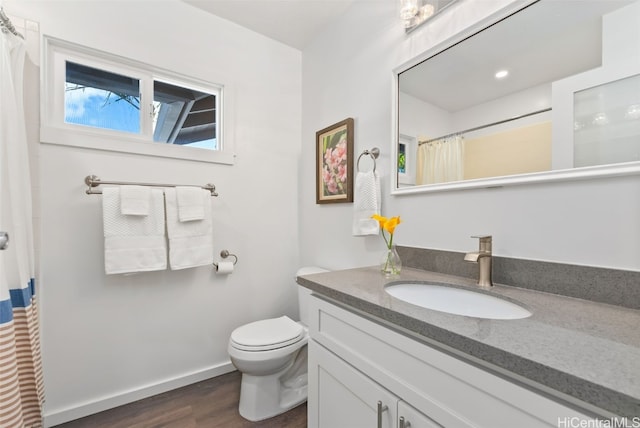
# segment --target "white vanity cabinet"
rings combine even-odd
[[[454,357],[390,328],[313,295],[310,301],[309,313],[310,317],[308,422],[309,428],[367,428],[384,427],[403,428],[468,427],[504,428],[519,427],[557,427],[562,420],[589,420],[590,418],[572,409]]]
[[[309,374],[310,378],[309,384],[314,385],[313,392],[316,393],[313,402],[321,405],[314,407],[314,419],[308,421],[308,427],[312,427],[391,428],[396,428],[396,412],[398,397],[393,394],[315,342],[310,342],[309,347],[309,368],[313,367],[313,372]]]
[[[398,428],[442,428],[442,425],[438,424],[434,421],[404,401],[398,401]]]
[[[314,368],[309,374],[313,379],[309,384],[318,386],[309,394],[314,396],[310,403],[321,403],[321,406],[313,406],[314,420],[309,422],[308,427],[389,428],[442,428],[438,424],[362,373],[322,346],[312,341],[309,346],[309,366]]]

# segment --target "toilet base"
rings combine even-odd
[[[240,415],[246,419],[254,422],[270,418],[285,412],[307,401],[307,346],[301,349],[291,365],[276,373],[265,376],[256,376],[243,373],[242,377],[239,410]]]

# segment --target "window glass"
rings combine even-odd
[[[574,166],[579,167],[637,161],[640,157],[640,74],[576,92],[574,96]]]
[[[140,133],[140,81],[137,79],[67,61],[66,66],[65,95],[65,110],[64,114],[65,122],[75,124],[135,133]]]
[[[159,142],[217,150],[217,105],[218,97],[213,94],[154,80],[153,126],[153,141]]]
[[[406,144],[400,143],[398,147],[398,172],[401,173],[406,173]]]

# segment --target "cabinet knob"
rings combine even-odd
[[[388,410],[388,406],[384,405],[383,405],[382,401],[378,401],[377,404],[377,428],[382,428],[382,413],[387,410]]]

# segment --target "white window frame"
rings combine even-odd
[[[41,118],[40,139],[42,143],[78,147],[84,148],[190,160],[233,165],[235,158],[232,141],[230,118],[226,112],[230,111],[229,85],[216,84],[167,71],[125,58],[92,49],[51,37],[45,36],[44,41],[42,76],[43,86],[41,104]],[[101,128],[95,128],[65,122],[65,97],[66,65],[67,61],[139,79],[141,96],[140,106],[141,126],[139,134]],[[217,111],[216,134],[218,149],[214,150],[154,142],[151,115],[154,79],[159,81],[217,95]]]

